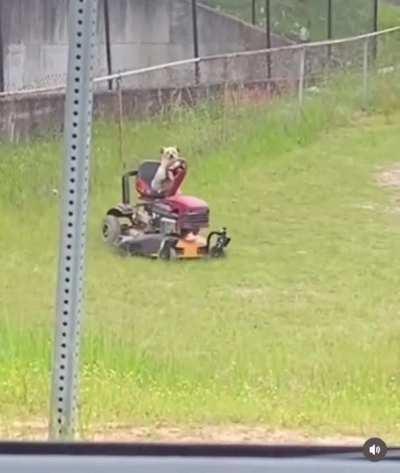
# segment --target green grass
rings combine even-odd
[[[399,310],[400,219],[392,211],[394,193],[377,188],[373,177],[379,167],[390,165],[398,159],[400,89],[397,81],[376,84],[367,113],[360,114],[361,99],[352,87],[334,88],[306,101],[303,115],[289,100],[263,107],[244,107],[222,113],[218,107],[205,106],[193,111],[178,110],[170,116],[143,123],[125,124],[125,158],[133,165],[144,156],[154,156],[160,145],[179,144],[191,164],[186,191],[209,200],[214,228],[226,224],[234,240],[227,259],[221,261],[171,264],[139,259],[121,259],[103,247],[98,231],[104,211],[119,200],[120,166],[116,125],[96,124],[91,189],[90,231],[82,386],[82,422],[84,429],[108,422],[141,425],[239,424],[295,429],[318,433],[388,434],[391,438],[400,439]],[[58,237],[58,203],[51,190],[58,187],[62,148],[55,142],[36,142],[26,146],[0,145],[1,206],[0,239],[0,419],[3,425],[47,416]]]
[[[380,28],[383,29],[399,26],[400,24],[400,3],[398,6],[390,4],[388,0],[387,2],[383,3],[379,13]]]
[[[325,40],[327,36],[328,25],[327,14],[327,2],[320,0],[308,0],[304,1],[294,0],[271,0],[271,23],[275,34],[282,34],[292,37],[297,37],[302,26],[309,28],[312,41]],[[373,30],[373,12],[374,4],[373,0],[335,0],[333,7],[333,37],[337,38],[367,33]],[[203,3],[220,9],[250,22],[251,18],[251,0],[207,0]],[[381,1],[379,12],[380,28],[385,28],[400,25],[400,8]],[[257,25],[265,26],[265,0],[257,0],[256,6],[257,10]]]

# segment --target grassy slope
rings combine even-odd
[[[131,163],[153,152],[160,144],[179,143],[189,157],[192,169],[186,191],[207,198],[212,208],[214,225],[227,224],[234,239],[228,260],[171,265],[141,260],[121,260],[103,247],[97,230],[104,210],[118,199],[120,166],[117,156],[116,127],[99,125],[96,129],[89,250],[87,312],[82,402],[84,426],[106,421],[144,423],[245,423],[328,432],[371,433],[374,429],[399,439],[399,309],[397,291],[400,281],[397,269],[400,263],[399,218],[391,212],[392,194],[378,189],[372,179],[378,167],[397,160],[399,141],[399,116],[390,112],[399,102],[398,88],[388,87],[378,108],[386,114],[352,123],[350,119],[358,103],[352,91],[340,101],[333,94],[309,101],[305,119],[301,120],[291,106],[283,104],[278,110],[245,110],[221,116],[217,110],[203,109],[194,114],[177,112],[174,125],[164,120],[128,127],[125,146]],[[57,203],[50,190],[57,185],[60,150],[57,143],[39,143],[26,147],[0,147],[0,158],[2,219],[0,225],[0,415],[3,422],[46,415],[47,407],[57,243]]]
[[[390,2],[385,2],[382,7],[380,11],[380,27],[381,29],[394,27],[399,26],[400,22],[400,9],[398,4],[398,6],[388,3]]]
[[[327,38],[327,3],[320,0],[307,0],[303,2],[296,0],[273,0],[271,4],[272,25],[275,33],[282,33],[288,35],[297,35],[301,26],[309,27],[313,41]],[[336,0],[334,4],[333,29],[333,37],[340,37],[366,33],[373,29],[373,0]],[[213,6],[251,22],[251,0],[207,0],[208,5]],[[392,26],[400,25],[400,12],[399,8],[381,1],[380,8],[380,28],[386,28]],[[265,4],[264,0],[257,0],[257,19],[261,26],[265,23],[264,12]]]

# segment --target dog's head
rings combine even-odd
[[[180,152],[178,147],[165,147],[161,148],[161,164],[167,167],[175,163],[179,158],[179,152]]]

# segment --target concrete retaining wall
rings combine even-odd
[[[67,24],[68,0],[1,0],[0,5],[1,28],[4,46],[5,90],[13,90],[34,86],[41,86],[61,84],[65,82],[67,64],[68,30]],[[193,39],[191,5],[189,0],[110,0],[110,29],[112,41],[112,59],[114,72],[144,67],[193,57]],[[231,16],[225,15],[200,4],[198,10],[199,46],[201,55],[207,55],[261,48],[265,48],[265,35],[263,31]],[[106,64],[103,2],[99,0],[98,57],[95,75],[105,75],[107,71]],[[286,40],[273,36],[273,45],[285,44]]]

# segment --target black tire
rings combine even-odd
[[[176,260],[177,258],[177,253],[173,245],[173,242],[167,241],[169,240],[164,240],[161,245],[159,253],[159,258],[162,260],[167,261]]]
[[[214,246],[210,248],[210,250],[209,254],[211,258],[221,258],[225,256],[225,254],[224,249],[217,246]]]
[[[108,244],[111,245],[115,244],[118,239],[121,235],[121,225],[118,217],[113,216],[109,214],[103,221],[102,229],[102,233],[103,241]]]

